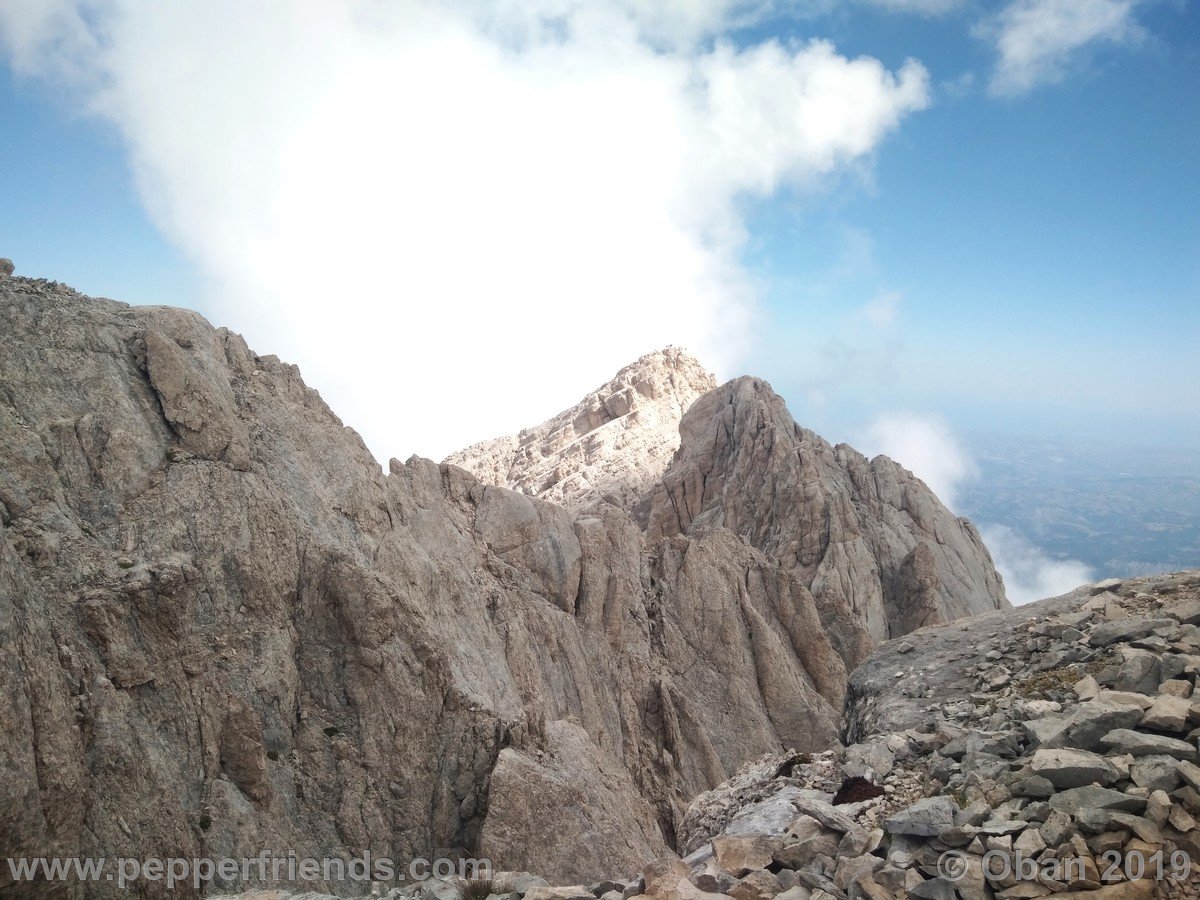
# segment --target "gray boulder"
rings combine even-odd
[[[1123,652],[1125,660],[1120,666],[1113,686],[1115,690],[1147,695],[1157,694],[1158,687],[1163,678],[1159,653],[1142,650],[1135,650],[1126,648]]]
[[[1074,815],[1085,809],[1111,810],[1136,813],[1144,811],[1147,800],[1106,788],[1091,786],[1085,786],[1071,789],[1058,793],[1048,801],[1051,808]]]
[[[1130,768],[1130,777],[1134,784],[1151,791],[1160,790],[1171,792],[1181,783],[1182,777],[1179,772],[1180,762],[1173,757],[1164,755],[1150,755],[1137,758]]]
[[[1089,643],[1094,646],[1103,647],[1118,643],[1126,643],[1148,635],[1158,628],[1169,627],[1177,624],[1174,620],[1166,618],[1127,618],[1121,620],[1105,622],[1092,628],[1088,636]]]
[[[936,796],[920,800],[887,818],[885,822],[885,831],[896,834],[932,837],[952,827],[958,806],[951,798],[944,796]]]
[[[1060,749],[1073,748],[1087,750],[1101,750],[1106,746],[1100,740],[1109,732],[1116,729],[1128,729],[1140,723],[1143,713],[1141,705],[1115,702],[1098,697],[1094,700],[1075,705],[1065,713],[1041,718],[1024,723],[1026,734],[1032,744],[1049,749]]]
[[[1048,846],[1056,847],[1066,842],[1074,831],[1073,821],[1070,815],[1060,810],[1051,810],[1046,819],[1039,827],[1039,832]]]
[[[874,782],[880,781],[891,772],[895,764],[895,755],[886,745],[883,740],[849,746],[846,751],[846,759],[841,768],[847,776],[864,777]]]
[[[1107,786],[1118,780],[1120,774],[1115,766],[1103,757],[1087,751],[1064,749],[1038,749],[1030,761],[1030,767],[1034,773],[1046,779],[1057,789],[1068,789],[1096,783]]]
[[[1145,728],[1182,733],[1189,730],[1188,721],[1191,708],[1191,701],[1185,697],[1169,694],[1160,694],[1144,715],[1140,725]]]
[[[1195,762],[1200,758],[1196,746],[1180,739],[1134,731],[1127,728],[1118,728],[1105,734],[1100,740],[1101,744],[1119,753],[1126,753],[1137,757],[1153,755],[1171,756],[1177,759]]]

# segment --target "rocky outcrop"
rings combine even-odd
[[[699,396],[716,387],[716,380],[686,350],[670,347],[644,356],[620,371],[614,378],[573,406],[542,424],[513,435],[482,442],[447,457],[446,462],[465,468],[485,483],[494,484],[577,509],[602,500],[632,511],[653,486],[679,446],[678,423],[684,412]]]
[[[155,329],[147,329],[143,336],[146,372],[162,407],[163,415],[175,430],[182,448],[201,458],[227,462],[236,470],[248,469],[249,439],[247,429],[237,415],[231,386],[219,363],[214,361],[212,352],[196,353],[194,346],[182,347],[173,339]]]
[[[573,721],[548,722],[543,747],[533,753],[509,747],[502,750],[491,774],[491,801],[480,843],[490,857],[504,860],[504,865],[524,871],[551,873],[563,883],[587,882],[611,870],[613,857],[629,860],[651,860],[665,853],[652,804],[628,789],[628,774],[610,755],[599,752],[584,730]],[[621,843],[621,852],[614,852],[613,841]],[[608,835],[604,841],[594,840],[597,833]]]
[[[682,860],[664,859],[596,883],[518,891],[525,900],[897,900],[908,898],[1007,900],[1067,895],[1105,900],[1197,896],[1200,880],[1194,861],[1200,853],[1200,755],[1196,747],[1200,717],[1200,571],[1081,588],[1063,597],[953,625],[930,627],[883,647],[853,675],[847,711],[847,746],[814,753],[769,754],[744,766],[733,778],[693,799],[678,831]],[[430,900],[462,886],[424,883],[391,891],[390,900]],[[508,885],[530,878],[504,873],[494,883]]]
[[[653,492],[647,523],[649,538],[685,533],[698,526],[721,526],[732,531],[794,574],[813,594],[827,631],[845,633],[843,653],[851,667],[861,661],[871,644],[922,626],[1007,607],[1002,583],[974,526],[952,514],[919,479],[883,455],[869,461],[847,445],[833,445],[795,423],[782,401],[761,379],[738,378],[698,400],[681,420],[681,448]]]
[[[468,467],[484,481],[511,487],[578,509],[605,496],[629,511],[645,531],[651,547],[663,539],[713,527],[729,530],[791,574],[805,593],[804,608],[816,608],[822,627],[848,667],[858,665],[877,643],[923,626],[1008,607],[1000,577],[973,524],[952,514],[919,479],[886,456],[868,460],[847,445],[833,446],[795,423],[781,399],[759,378],[739,378],[717,388],[693,359],[670,349],[642,358],[601,389],[539,428],[462,451],[448,460]]]
[[[601,501],[580,512],[481,482],[461,468],[414,458],[381,471],[355,432],[343,425],[295,370],[187,311],[89,299],[53,282],[14,278],[0,284],[0,778],[0,848],[5,856],[243,857],[273,846],[316,858],[370,852],[399,860],[467,852],[571,881],[640,867],[647,857],[669,854],[689,800],[763,753],[820,749],[835,741],[847,670],[798,575],[722,527],[693,527],[650,548],[627,510]],[[657,396],[686,403],[686,383],[651,385],[630,375],[626,418]],[[14,884],[2,868],[0,895],[55,896],[62,886]],[[84,896],[117,896],[116,887],[96,882]],[[166,896],[165,886],[146,882],[145,896]]]
[[[17,278],[0,282],[0,849],[6,857],[241,858],[275,847],[314,857],[485,855],[506,871],[479,885],[440,881],[390,890],[392,898],[455,900],[493,890],[497,900],[885,900],[902,897],[1024,898],[1071,892],[1104,897],[1197,896],[1197,877],[1170,882],[1184,856],[1200,860],[1200,572],[1100,584],[1017,610],[1009,609],[973,527],[949,513],[919,480],[885,457],[870,460],[800,429],[765,383],[742,378],[703,394],[681,418],[679,449],[652,484],[556,503],[481,481],[457,465],[392,460],[386,473],[292,368],[186,311],[90,300],[54,283]],[[0,897],[124,896],[115,884],[16,883],[0,867]],[[996,875],[984,867],[989,854],[1032,857],[1065,877]],[[1159,850],[1167,879],[1157,886],[1110,859],[1151,861]],[[187,897],[202,891],[144,880],[141,895]],[[253,886],[239,874],[204,890]],[[346,894],[363,886],[345,881],[325,886]]]

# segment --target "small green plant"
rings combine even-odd
[[[1076,665],[1050,669],[1030,676],[1013,686],[1017,695],[1026,699],[1045,699],[1053,692],[1064,692],[1072,689],[1077,682],[1087,675],[1095,675],[1106,667],[1107,663],[1104,659],[1092,661],[1082,666]]]
[[[485,900],[490,895],[495,893],[493,879],[489,878],[478,877],[467,879],[463,885],[461,893],[462,900]]]
[[[961,787],[949,793],[949,796],[953,799],[960,809],[965,809],[970,805],[970,801],[964,789]]]
[[[212,822],[212,818],[210,814],[206,813],[202,813],[199,819],[198,823],[201,830],[206,832],[211,828]]]
[[[117,564],[120,568],[125,569],[130,569],[134,567],[135,563],[131,560],[126,558],[122,558],[117,560]]]

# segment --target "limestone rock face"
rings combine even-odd
[[[236,469],[245,470],[248,466],[248,437],[246,428],[236,415],[232,389],[218,367],[210,363],[210,354],[198,354],[184,349],[194,350],[192,340],[214,339],[205,323],[188,321],[186,331],[199,332],[194,338],[182,337],[184,347],[171,337],[155,329],[147,329],[144,335],[146,372],[162,406],[164,415],[176,431],[184,448],[204,458],[227,461]]]
[[[240,698],[236,697],[231,700],[220,734],[221,765],[230,778],[249,799],[256,801],[266,801],[270,792],[270,779],[265,752],[261,721],[251,706]]]
[[[843,655],[851,667],[861,661],[872,644],[923,626],[1008,607],[1001,581],[974,526],[950,512],[920,480],[886,456],[869,460],[845,444],[834,446],[794,422],[782,401],[764,381],[744,376],[701,397],[681,419],[681,448],[652,493],[647,522],[649,540],[689,533],[698,527],[719,526],[734,532],[794,575],[813,595],[827,631],[839,633]]]
[[[560,881],[570,884],[595,880],[611,869],[614,858],[622,861],[629,872],[637,869],[640,863],[663,854],[663,840],[652,806],[637,794],[628,771],[592,742],[580,726],[572,722],[559,721],[547,724],[545,747],[539,756],[509,747],[501,751],[491,774],[492,799],[481,837],[480,853],[506,870],[553,872]],[[611,836],[603,842],[594,840],[596,831]]]
[[[460,467],[414,458],[381,471],[355,432],[345,427],[292,367],[186,311],[89,299],[53,282],[13,278],[0,282],[0,845],[3,856],[252,857],[265,846],[317,857],[366,852],[402,861],[458,851],[494,854],[500,867],[534,866],[559,883],[632,870],[671,852],[688,801],[760,755],[833,744],[847,669],[802,578],[724,527],[691,525],[651,546],[624,506],[642,487],[625,479],[612,489],[621,506],[598,501],[582,512],[480,482]],[[657,381],[627,369],[624,384],[568,429],[584,454],[588,433],[639,440],[629,418],[683,406],[710,383],[680,354]],[[12,886],[1,868],[0,895],[54,896],[49,885]],[[603,472],[597,462],[587,489],[606,497]],[[115,885],[95,884],[87,896],[120,896]],[[146,882],[145,897],[167,896],[165,885]],[[666,460],[674,437],[649,455]],[[211,892],[254,884],[213,883]]]
[[[577,509],[601,499],[631,511],[642,500],[665,469],[679,445],[678,420],[698,397],[717,386],[714,378],[687,351],[671,347],[646,355],[621,370],[613,379],[569,409],[538,426],[510,436],[479,443],[447,457],[446,462],[465,468],[483,481]]]
[[[718,387],[697,362],[679,350],[670,348],[641,358],[604,387],[540,427],[463,450],[446,461],[469,469],[485,482],[505,486],[576,509],[605,498],[628,511],[641,526],[652,549],[659,541],[713,527],[728,530],[792,575],[805,594],[803,606],[817,611],[821,629],[849,669],[861,662],[879,642],[925,626],[1008,607],[999,575],[974,526],[950,512],[918,478],[885,456],[870,461],[846,445],[833,446],[795,423],[781,399],[761,379],[740,378]]]

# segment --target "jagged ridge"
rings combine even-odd
[[[835,742],[846,673],[796,578],[722,528],[680,537],[650,553],[635,522],[611,504],[581,514],[477,481],[461,469],[414,458],[382,475],[367,450],[290,367],[187,311],[89,299],[51,281],[0,280],[0,759],[0,828],[6,856],[252,856],[264,844],[318,857],[366,849],[403,859],[457,849],[565,878],[589,877],[667,851],[689,796],[717,784],[748,758],[792,745],[815,749]],[[115,897],[116,889],[99,883],[89,893]]]
[[[635,489],[577,511],[480,482],[459,467],[414,458],[382,474],[361,441],[288,366],[188,311],[89,299],[53,282],[0,279],[0,754],[0,828],[7,856],[251,856],[264,844],[318,857],[368,849],[400,859],[451,851],[490,855],[500,864],[572,880],[627,869],[674,846],[689,798],[721,782],[747,760],[791,747],[813,751],[835,744],[854,627],[803,568],[760,537],[808,527],[771,505],[805,455],[790,419],[747,430],[710,460],[687,439],[706,435],[701,403],[692,403],[680,448],[657,485],[627,511]],[[779,400],[743,380],[710,392],[716,422],[754,421]],[[721,495],[696,492],[693,520],[669,519],[675,489],[699,470]],[[835,484],[804,513],[841,523],[854,500]],[[723,511],[731,498],[765,517],[749,531]],[[925,543],[955,533],[935,515]],[[767,446],[779,448],[761,470],[751,465]],[[840,558],[836,529],[822,555]],[[760,479],[758,505],[743,474]],[[90,894],[116,895],[101,883]]]

